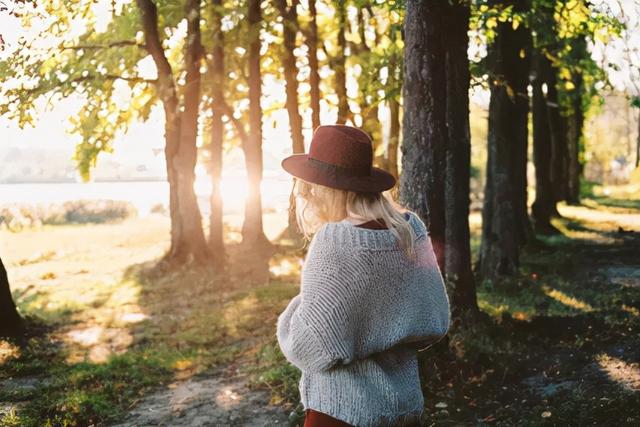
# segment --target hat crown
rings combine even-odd
[[[367,133],[357,128],[344,125],[322,125],[317,127],[313,135],[310,145],[309,154],[309,158],[323,163],[330,164],[345,169],[351,170],[361,175],[370,175],[373,159],[373,152],[371,139]]]

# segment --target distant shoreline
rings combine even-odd
[[[31,181],[0,181],[0,185],[21,185],[44,184],[79,184],[102,183],[120,183],[143,182],[167,182],[166,178],[133,178],[129,179],[98,179],[85,182],[73,180],[51,180],[41,181],[37,180]]]

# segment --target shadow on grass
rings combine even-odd
[[[216,274],[212,269],[190,266],[177,270],[165,271],[158,269],[155,262],[133,265],[126,269],[120,283],[103,294],[98,292],[93,301],[78,307],[62,306],[55,310],[42,310],[30,325],[32,331],[39,330],[39,334],[30,336],[19,344],[0,341],[0,426],[78,425],[107,424],[120,420],[143,395],[163,384],[216,370],[222,364],[229,364],[250,356],[272,337],[277,316],[287,302],[298,290],[291,282],[270,273],[271,258],[276,258],[280,264],[290,256],[285,248],[276,247],[278,253],[258,253],[230,245],[229,250],[234,264],[225,275]],[[92,351],[86,351],[83,359],[77,360],[78,347],[67,339],[71,331],[77,339],[108,350],[107,356],[100,360],[92,360]],[[44,294],[25,293],[16,297],[22,308],[39,306]],[[104,342],[111,330],[132,338],[119,348],[110,348],[110,342]]]

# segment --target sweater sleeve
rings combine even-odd
[[[277,337],[281,350],[288,361],[303,371],[312,372],[325,371],[338,364],[349,364],[354,358],[353,339],[350,335],[351,326],[348,317],[347,307],[341,307],[342,298],[327,298],[326,292],[339,291],[340,282],[335,280],[340,275],[339,263],[334,260],[330,253],[319,253],[312,244],[309,249],[302,276],[302,287],[300,293],[291,300],[286,308],[278,318],[277,325]]]

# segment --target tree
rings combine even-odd
[[[81,176],[87,180],[101,153],[112,151],[113,142],[132,122],[147,120],[154,106],[161,102],[165,115],[165,135],[164,148],[170,192],[171,246],[164,259],[171,265],[188,262],[209,263],[212,255],[207,247],[193,185],[200,98],[200,70],[202,51],[200,45],[199,2],[190,1],[185,4],[141,0],[115,7],[106,31],[98,31],[91,3],[66,2],[54,8],[50,3],[34,3],[26,5],[21,17],[27,26],[33,20],[41,19],[49,23],[41,32],[23,37],[19,44],[25,54],[12,55],[0,63],[4,83],[1,90],[0,114],[15,120],[22,126],[33,125],[40,101],[45,100],[51,105],[72,95],[82,99],[82,108],[69,118],[74,132],[82,138],[76,148],[75,159]],[[188,41],[185,46],[165,49],[163,42],[165,30],[173,28],[188,16]],[[150,56],[156,66],[157,78],[141,77],[140,62]],[[72,23],[82,19],[86,31],[78,36],[71,31]],[[116,101],[127,89],[130,95],[124,105]],[[185,71],[184,84],[179,77]]]
[[[224,34],[222,28],[223,4],[222,0],[212,0],[210,8],[210,17],[213,34],[213,43],[209,75],[211,100],[210,142],[208,148],[210,156],[209,163],[209,172],[212,184],[212,192],[210,198],[209,232],[208,243],[211,252],[216,255],[217,260],[223,259],[225,252],[223,234],[223,204],[221,190],[224,126],[223,117],[227,108],[224,94],[225,72]]]
[[[257,247],[271,245],[263,231],[262,210],[262,203],[260,189],[263,165],[262,160],[262,139],[261,74],[260,61],[261,5],[261,0],[248,0],[248,12],[247,17],[249,41],[248,52],[249,113],[249,128],[248,137],[243,143],[247,172],[249,179],[249,190],[245,208],[245,218],[242,229],[242,243],[248,247]]]
[[[181,113],[174,73],[163,48],[158,27],[158,13],[156,5],[151,0],[137,0],[147,50],[153,59],[158,73],[158,93],[163,105],[165,114],[165,154],[167,165],[167,174],[170,185],[170,208],[172,224],[171,233],[171,247],[166,259],[170,261],[184,262],[190,258],[203,264],[212,258],[204,236],[201,217],[193,185],[195,180],[195,166],[197,158],[197,148],[198,122],[200,102],[200,65],[203,51],[200,34],[200,0],[187,0],[185,6],[185,14],[187,21],[187,37],[184,56],[186,69],[183,108]]]
[[[352,115],[349,107],[346,84],[346,50],[347,46],[345,33],[347,24],[346,0],[335,0],[334,5],[336,9],[337,21],[337,53],[332,62],[335,78],[334,84],[335,92],[338,98],[338,115],[336,123],[343,124],[350,120]]]
[[[320,82],[318,58],[317,52],[318,50],[318,36],[317,19],[316,0],[309,0],[309,10],[310,18],[309,29],[307,37],[308,55],[309,67],[310,101],[310,105],[312,112],[312,128],[315,130],[320,124]]]
[[[24,331],[24,326],[23,321],[18,312],[14,303],[11,295],[7,272],[0,258],[0,337],[19,337]]]
[[[452,302],[453,311],[456,316],[464,312],[477,310],[475,284],[471,270],[468,217],[469,211],[470,144],[468,92],[470,79],[467,52],[468,41],[469,7],[466,2],[425,2],[417,0],[407,2],[405,25],[404,79],[403,96],[405,110],[403,124],[402,161],[403,171],[400,182],[400,201],[425,219],[440,268],[444,272]]]
[[[523,26],[518,26],[510,22],[498,22],[495,31],[495,37],[489,47],[487,62],[489,76],[490,98],[487,172],[482,219],[482,237],[479,260],[479,271],[483,277],[494,278],[515,273],[518,269],[520,248],[526,241],[530,233],[527,210],[526,196],[527,128],[529,102],[527,88],[529,72],[530,43],[529,30]],[[512,7],[515,12],[526,12],[527,4],[512,0],[502,4]],[[491,1],[493,7],[498,3]]]
[[[536,231],[543,234],[552,234],[560,232],[551,224],[551,219],[557,212],[551,175],[551,159],[553,138],[551,134],[550,117],[555,111],[557,115],[557,99],[555,103],[548,97],[549,93],[548,87],[555,82],[551,75],[554,71],[550,61],[542,51],[536,50],[534,58],[534,78],[532,82],[532,110],[533,132],[533,153],[536,175],[536,192],[535,200],[532,206],[532,215]],[[543,89],[546,85],[547,90],[545,95]]]

